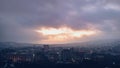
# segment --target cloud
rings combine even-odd
[[[25,41],[40,40],[44,37],[37,38],[37,35],[33,32],[31,31],[39,27],[43,27],[44,26],[57,28],[62,26],[65,25],[70,27],[74,29],[85,29],[94,28],[98,29],[107,35],[107,33],[111,33],[113,37],[114,35],[118,37],[120,32],[119,33],[120,26],[119,22],[120,14],[120,1],[118,0],[33,0],[0,0],[0,31],[2,39],[0,39],[2,41],[8,40],[8,41],[12,39],[9,38],[13,38],[12,40],[14,41],[18,40],[19,41]]]

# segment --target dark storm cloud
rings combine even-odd
[[[0,0],[0,31],[2,39],[1,38],[2,42],[4,37],[4,40],[10,40],[10,38],[13,38],[13,42],[14,40],[21,41],[19,40],[27,41],[25,40],[30,41],[35,40],[42,39],[42,37],[38,38],[37,37],[32,30],[38,27],[44,26],[53,27],[58,27],[64,25],[71,26],[69,27],[80,29],[87,29],[89,24],[102,31],[106,33],[112,32],[110,33],[116,33],[116,31],[118,35],[115,36],[119,36],[119,32],[120,26],[119,22],[120,22],[119,17],[120,19],[120,0]],[[29,36],[28,34],[29,32]]]

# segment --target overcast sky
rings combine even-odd
[[[105,39],[106,38],[120,38],[120,0],[0,0],[0,41],[6,42],[6,41],[25,42],[33,42],[33,43],[37,41],[37,42],[43,40],[41,39],[45,39],[41,36],[37,36],[39,35],[32,30],[39,28],[37,27],[52,27],[57,28],[63,25],[69,26],[70,28],[75,29],[89,29],[89,25],[102,32],[103,34],[98,37],[93,37],[90,39],[97,38],[101,38],[101,37]]]

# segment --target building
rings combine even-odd
[[[66,62],[71,62],[72,59],[72,55],[70,49],[63,49],[61,53],[61,61]]]

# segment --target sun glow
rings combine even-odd
[[[79,39],[81,39],[85,37],[91,36],[96,34],[96,30],[77,30],[67,27],[54,28],[52,27],[43,27],[37,30],[35,30],[37,33],[42,34],[40,35],[46,39],[42,40],[44,42],[48,42],[52,43],[61,42],[73,41]]]

